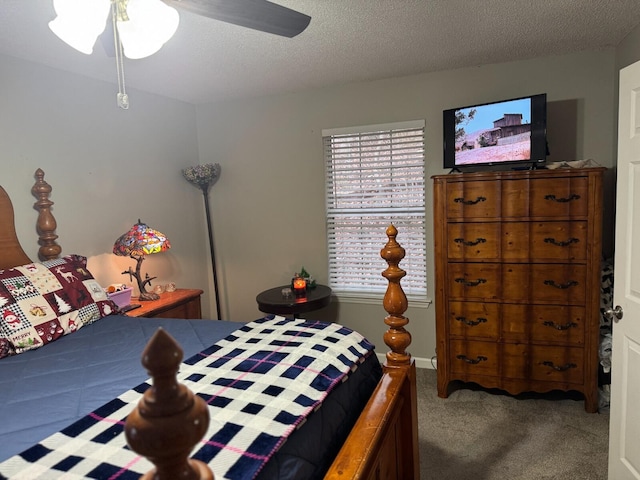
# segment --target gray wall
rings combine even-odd
[[[36,212],[32,207],[36,199],[30,193],[36,168],[42,168],[53,189],[51,198],[58,225],[57,233],[64,253],[79,253],[89,257],[89,268],[103,285],[115,282],[128,282],[128,276],[120,275],[135,261],[110,253],[116,238],[130,228],[139,218],[167,235],[173,248],[165,253],[151,256],[143,265],[143,272],[158,276],[157,282],[175,281],[179,286],[207,288],[208,275],[202,259],[207,253],[202,194],[182,179],[180,168],[199,163],[195,106],[141,92],[129,91],[131,106],[127,112],[116,107],[116,86],[8,57],[1,57],[0,82],[0,144],[2,148],[0,163],[0,183],[8,192],[15,204],[18,237],[31,259],[37,259]]]
[[[223,176],[211,192],[212,208],[224,317],[244,322],[258,317],[255,295],[263,289],[286,283],[303,264],[320,282],[328,281],[324,210],[324,180],[321,129],[417,119],[426,119],[427,200],[432,199],[430,176],[447,172],[442,169],[442,109],[541,92],[548,93],[550,161],[592,158],[608,168],[615,165],[616,50],[606,50],[333,87],[287,95],[195,106],[145,93],[130,91],[132,107],[126,112],[115,107],[115,86],[3,56],[0,78],[2,108],[0,138],[3,150],[0,166],[0,183],[7,189],[15,204],[19,237],[32,257],[36,257],[34,198],[29,193],[35,168],[42,167],[54,189],[52,198],[61,242],[65,252],[89,255],[89,267],[103,284],[127,279],[119,273],[133,262],[110,254],[113,241],[139,218],[168,235],[174,246],[169,252],[151,257],[143,267],[161,283],[172,280],[185,287],[197,287],[212,291],[202,195],[180,177],[180,169],[199,162],[220,162]],[[329,308],[313,313],[313,317],[337,320],[355,328],[379,344],[385,315],[379,300],[357,303],[339,298]],[[435,353],[434,308],[412,304],[407,313],[413,338],[412,352],[425,366]],[[428,285],[433,290],[433,224],[427,223]],[[204,297],[205,316],[214,312],[212,295]],[[381,232],[381,247],[386,240]]]
[[[635,62],[640,60],[640,24],[622,40],[616,49],[616,64],[618,70]]]
[[[197,106],[199,152],[202,160],[220,162],[224,173],[215,188],[214,217],[224,294],[223,301],[226,317],[245,320],[256,317],[255,294],[264,289],[286,283],[301,264],[321,282],[327,282],[327,265],[324,193],[324,178],[321,129],[419,119],[426,119],[426,171],[428,180],[427,199],[432,199],[431,175],[446,173],[442,168],[442,109],[542,92],[548,94],[550,161],[592,158],[607,168],[614,165],[614,109],[615,51],[585,53],[354,84],[292,94]],[[379,300],[362,304],[338,298],[329,308],[311,315],[342,322],[378,342],[386,328],[382,321],[385,315]],[[425,365],[435,353],[435,327],[434,308],[414,305],[407,312],[413,337],[412,353]],[[428,288],[433,291],[433,224],[427,222]],[[380,246],[386,241],[381,231]],[[430,201],[426,212],[431,219]],[[397,239],[402,243],[402,231]]]

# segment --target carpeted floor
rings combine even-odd
[[[578,395],[572,397],[566,394],[526,395],[514,397],[496,390],[487,390],[477,387],[456,389],[447,399],[438,398],[436,391],[436,370],[418,369],[418,408],[420,443],[421,480],[603,480],[607,478],[609,413],[588,414],[584,410],[584,403]]]

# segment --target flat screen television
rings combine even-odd
[[[443,111],[444,143],[444,168],[459,169],[489,165],[509,165],[520,164],[520,166],[533,168],[545,162],[547,153],[546,132],[546,93],[451,109]]]

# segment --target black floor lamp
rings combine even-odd
[[[183,177],[193,185],[201,189],[204,198],[210,250],[212,264],[213,278],[216,305],[217,319],[221,321],[221,313],[218,288],[216,261],[213,231],[209,203],[209,193],[211,186],[215,184],[219,178],[221,169],[219,164],[206,164],[193,166],[183,170]]]

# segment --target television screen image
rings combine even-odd
[[[444,111],[444,132],[445,150],[444,167],[449,168],[527,162],[531,163],[544,162],[546,155],[546,94],[532,96],[452,109]]]

